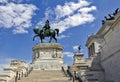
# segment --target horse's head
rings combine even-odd
[[[33,30],[35,34],[40,34],[40,28],[34,28]]]

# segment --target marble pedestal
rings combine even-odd
[[[34,46],[32,50],[33,50],[33,53],[32,62],[30,66],[31,67],[33,67],[33,70],[61,70],[61,68],[62,66],[66,68],[68,66],[64,63],[63,58],[63,54],[62,53],[63,47],[58,43],[39,43],[41,44],[36,44],[38,45]]]

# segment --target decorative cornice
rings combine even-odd
[[[105,29],[107,25],[111,25],[110,26],[114,23],[115,20],[109,20],[105,21],[105,22],[96,34],[98,35],[102,35],[101,34]]]
[[[14,69],[10,68],[4,68],[4,70],[10,70],[14,72]]]
[[[97,35],[92,35],[89,37],[88,38],[86,42],[86,46],[88,46],[90,42],[94,39],[99,38],[103,38],[103,36],[101,35],[95,34]]]
[[[34,47],[32,49],[33,51],[36,50],[49,49],[54,49],[63,50],[63,47],[58,43],[41,43],[39,44],[38,44]]]
[[[118,12],[118,14],[114,17],[117,19],[113,20],[106,20],[105,22],[99,30],[95,35],[90,35],[92,36],[88,37],[88,39],[86,43],[86,46],[88,46],[88,45],[93,39],[98,38],[103,38],[110,30],[115,28],[115,24],[116,26],[120,21],[120,12]],[[105,31],[105,29],[106,29],[109,24],[110,28],[109,26],[108,30]],[[104,31],[106,32],[103,34],[102,34]]]
[[[106,35],[110,30],[111,29],[115,28],[115,25],[119,23],[120,22],[120,18],[119,14],[118,17],[114,20],[106,20],[105,22],[99,30],[95,35],[90,35],[92,36],[88,37],[88,39],[86,43],[86,46],[88,46],[88,45],[93,39],[98,38],[103,38],[105,34]],[[103,34],[102,33],[107,27],[108,24],[110,26],[108,30]],[[120,14],[119,12],[118,15],[119,13]]]
[[[4,82],[8,81],[5,79],[1,79],[0,77],[0,81],[6,81]]]
[[[115,28],[115,24],[116,26],[120,21],[120,15],[116,20],[111,27],[111,29]]]
[[[105,23],[96,34],[100,34],[105,30],[107,25],[110,25],[110,27],[103,35],[103,36],[107,34],[111,29],[115,28],[115,24],[116,26],[120,21],[120,11],[117,15],[119,16],[114,20],[107,20]]]
[[[0,76],[1,77],[10,77],[10,75],[3,74],[1,75]]]

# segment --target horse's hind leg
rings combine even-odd
[[[41,43],[43,43],[43,40],[42,39],[44,38],[40,37]]]
[[[49,43],[51,43],[52,39],[52,37],[50,37],[50,39]]]

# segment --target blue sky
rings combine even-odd
[[[87,53],[87,49],[85,45],[88,35],[92,35],[90,34],[95,33],[100,29],[101,25],[101,20],[103,20],[105,15],[106,17],[108,13],[113,13],[116,8],[120,8],[120,4],[119,6],[120,1],[118,0],[0,0],[0,71],[3,67],[7,66],[11,59],[14,59],[23,60],[27,62],[31,62],[32,56],[32,47],[36,45],[39,41],[37,37],[35,41],[31,41],[34,35],[33,30],[33,28],[38,27],[43,27],[46,20],[49,19],[51,28],[56,29],[54,28],[59,28],[60,30],[60,36],[58,37],[58,41],[64,48],[63,52],[64,56],[64,61],[69,65],[71,65],[73,61],[72,57],[77,50],[76,49],[77,46],[81,44],[82,48],[81,52],[84,53],[84,57],[87,58],[88,54]]]

